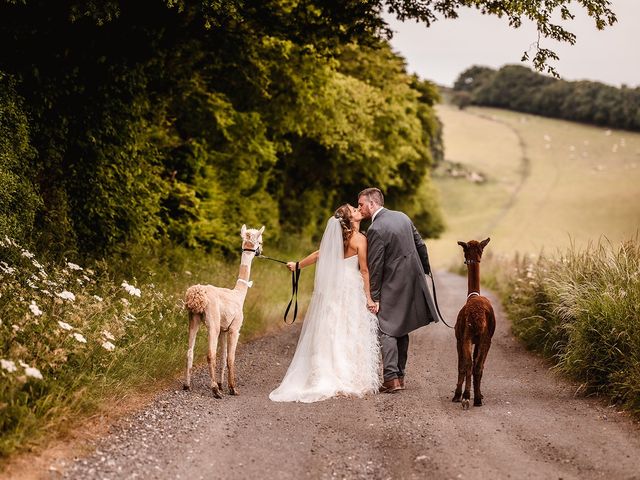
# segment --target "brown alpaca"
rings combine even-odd
[[[463,249],[468,272],[468,294],[466,302],[458,314],[455,329],[458,357],[458,381],[452,402],[462,402],[462,406],[465,410],[469,408],[471,376],[473,372],[474,400],[474,406],[482,406],[481,380],[485,361],[491,345],[491,340],[495,330],[495,315],[490,301],[485,297],[480,295],[479,266],[484,247],[489,243],[490,237],[480,242],[473,240],[466,242],[457,242]],[[464,394],[462,390],[462,383],[466,380]],[[476,346],[472,357],[472,345]]]
[[[225,361],[228,371],[228,378],[229,394],[238,395],[235,372],[235,354],[243,319],[243,306],[248,289],[253,283],[249,281],[251,264],[254,257],[260,254],[264,225],[260,230],[248,229],[243,225],[241,230],[242,244],[242,255],[239,275],[234,288],[230,289],[206,285],[195,285],[188,288],[185,295],[185,306],[189,314],[189,341],[187,355],[187,369],[184,389],[189,391],[191,384],[191,377],[196,336],[201,322],[205,324],[208,330],[208,361],[213,395],[217,398],[222,398],[221,389],[224,378]],[[218,339],[222,334],[222,368],[220,382],[216,382],[216,354]]]

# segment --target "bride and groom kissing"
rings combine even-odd
[[[299,262],[290,262],[286,265],[292,270],[316,264],[314,289],[292,361],[280,385],[269,396],[272,401],[316,402],[337,396],[360,396],[376,392],[394,393],[403,390],[410,332],[437,320],[436,310],[424,276],[430,272],[427,248],[409,217],[403,213],[384,208],[384,196],[378,188],[367,188],[358,195],[358,209],[346,203],[338,208],[327,223],[319,249]],[[372,219],[366,237],[358,230],[363,219]],[[382,351],[383,379],[381,384],[379,369],[380,350]]]

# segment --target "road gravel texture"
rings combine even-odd
[[[420,329],[411,335],[405,391],[395,394],[379,394],[361,398],[336,398],[314,404],[272,403],[267,396],[280,382],[295,350],[300,324],[239,347],[237,365],[240,396],[217,400],[209,393],[207,369],[199,368],[194,377],[192,391],[184,392],[177,381],[173,388],[158,395],[147,407],[113,425],[108,435],[96,441],[94,450],[88,457],[73,459],[63,473],[51,472],[51,478],[80,479],[256,479],[461,479],[640,479],[640,427],[626,416],[600,401],[576,395],[577,387],[550,371],[548,365],[530,353],[515,340],[496,297],[488,293],[497,313],[497,328],[483,378],[484,406],[462,411],[460,404],[450,402],[458,373],[454,333],[440,322]],[[449,273],[436,272],[442,313],[452,324],[466,297],[466,279]]]

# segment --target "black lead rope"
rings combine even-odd
[[[261,258],[273,261],[284,264],[286,265],[287,263],[288,262],[276,259],[263,255],[259,254],[261,255],[258,255],[258,258]]]
[[[296,268],[295,272],[292,272],[292,293],[290,301],[286,309],[284,316],[284,320],[285,324],[290,325],[294,323],[297,317],[298,309],[298,292],[299,280],[301,272],[299,266],[299,262],[296,262]],[[284,264],[285,264],[286,266],[287,262],[260,254],[256,257],[265,259]],[[291,306],[295,299],[293,317],[290,323],[287,320],[288,314],[290,310]]]
[[[438,315],[442,321],[447,327],[452,328],[449,324],[447,324],[442,315],[440,311],[438,303],[437,298],[435,283],[432,273],[430,272],[428,275],[431,279],[433,290],[434,301]]]
[[[292,272],[292,295],[289,303],[286,309],[284,316],[284,320],[285,324],[290,325],[294,323],[296,319],[298,310],[298,288],[300,275],[301,271],[299,267],[299,262],[296,262],[296,268],[295,272]],[[291,306],[294,301],[295,296],[295,300],[293,316],[291,323],[287,323],[287,317],[290,310]]]

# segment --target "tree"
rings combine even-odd
[[[549,60],[559,60],[558,55],[552,50],[543,47],[541,43],[542,38],[575,44],[577,36],[552,19],[559,17],[563,22],[573,20],[575,16],[570,7],[572,3],[578,3],[593,20],[597,29],[602,30],[608,25],[613,25],[617,20],[614,12],[609,8],[611,4],[610,0],[531,0],[388,0],[380,3],[386,3],[388,10],[402,20],[413,19],[424,22],[428,26],[440,18],[457,19],[460,8],[468,7],[477,9],[483,14],[506,18],[511,27],[519,28],[526,19],[536,24],[538,35],[535,45],[535,53],[532,59],[533,66],[538,71],[545,71],[557,77],[557,72],[553,66],[549,65]],[[530,58],[529,51],[525,51],[522,57],[522,62]]]

